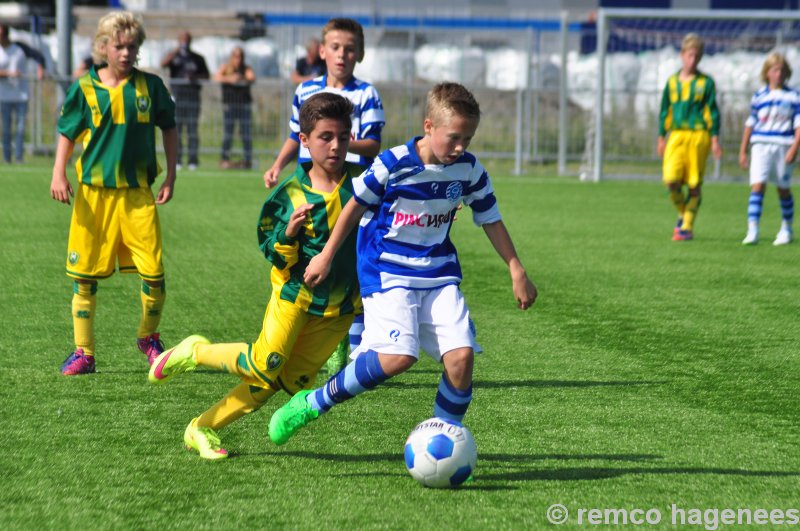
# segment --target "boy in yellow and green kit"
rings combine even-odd
[[[663,93],[659,120],[658,155],[663,158],[663,180],[669,190],[670,198],[678,213],[678,221],[673,233],[673,241],[687,241],[693,239],[694,223],[701,201],[701,190],[709,147],[715,159],[721,158],[722,150],[719,141],[720,117],[716,102],[716,94],[714,80],[697,69],[704,50],[704,43],[698,35],[691,33],[685,36],[682,42],[680,55],[683,67],[668,79]]]
[[[95,373],[95,350],[94,321],[98,280],[111,276],[117,268],[123,273],[137,273],[141,279],[142,313],[137,334],[137,345],[151,363],[163,350],[158,330],[165,298],[161,230],[156,206],[167,203],[172,197],[175,179],[177,144],[174,103],[162,80],[158,76],[140,71],[135,67],[145,35],[140,19],[130,12],[114,11],[100,19],[94,43],[93,56],[96,66],[73,83],[66,95],[58,125],[59,135],[50,191],[51,198],[66,204],[74,197],[65,272],[73,279],[72,313],[76,348],[60,366],[64,376]],[[150,189],[161,169],[156,158],[155,128],[161,129],[167,165],[166,177],[156,196]],[[76,163],[77,183],[74,191],[66,175],[66,167],[76,143],[82,144],[83,149]]]
[[[361,173],[362,167],[345,161],[351,138],[352,102],[337,94],[321,92],[308,98],[299,109],[299,140],[309,152],[311,160],[300,164],[292,176],[282,181],[271,193],[262,207],[258,229],[259,244],[263,254],[272,264],[270,275],[272,291],[258,339],[251,343],[226,343],[212,344],[202,336],[193,334],[155,359],[149,374],[149,382],[161,383],[178,374],[193,370],[199,366],[233,374],[242,380],[225,397],[189,423],[184,433],[184,444],[205,459],[214,460],[227,458],[229,454],[222,446],[217,432],[239,418],[260,408],[281,389],[291,395],[314,386],[317,373],[350,327],[355,314],[362,312],[356,268],[356,234],[351,234],[333,260],[333,273],[324,283],[310,287],[304,283],[303,276],[308,262],[322,250],[345,205],[353,194],[351,178]]]

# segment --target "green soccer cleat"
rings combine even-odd
[[[269,423],[269,438],[277,445],[283,445],[300,429],[319,416],[319,412],[311,408],[306,399],[306,397],[313,391],[305,390],[297,393],[283,406],[274,412]]]
[[[325,366],[329,375],[333,375],[337,373],[347,365],[349,358],[350,349],[349,336],[345,336],[331,355],[327,361]]]
[[[197,452],[201,458],[211,460],[226,459],[229,455],[226,449],[220,448],[221,440],[213,429],[209,427],[195,427],[194,424],[197,419],[193,419],[187,427],[184,434],[184,443],[187,450],[193,450]]]
[[[198,335],[192,335],[183,340],[176,346],[164,352],[155,359],[152,364],[148,375],[148,379],[151,383],[158,384],[163,383],[170,378],[175,375],[194,370],[198,364],[194,359],[194,349],[197,344],[211,344],[206,338]]]

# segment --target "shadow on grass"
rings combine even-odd
[[[648,468],[644,467],[622,468],[600,467],[573,467],[548,470],[531,470],[514,472],[492,473],[480,473],[479,478],[484,481],[567,481],[609,479],[633,474],[648,475],[711,475],[757,477],[800,477],[800,472],[765,471],[759,470],[733,469],[709,467],[666,467]]]
[[[467,485],[466,489],[487,490],[512,490],[517,488],[505,482],[546,481],[581,481],[611,479],[629,475],[707,475],[757,477],[800,477],[800,472],[790,471],[752,470],[737,468],[701,467],[620,467],[604,466],[594,467],[559,467],[551,469],[530,468],[526,470],[508,471],[500,471],[504,467],[524,467],[526,462],[532,464],[547,461],[592,461],[645,462],[662,460],[663,456],[652,454],[541,454],[535,455],[513,454],[480,454],[475,483]],[[284,451],[243,454],[239,457],[265,456],[308,459],[344,463],[402,462],[404,457],[397,453],[363,454],[344,454],[322,453],[307,451]],[[390,478],[403,475],[385,472],[377,472],[371,473],[355,472],[342,474],[342,476],[356,477],[382,475]]]

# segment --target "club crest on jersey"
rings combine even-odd
[[[68,255],[68,260],[70,264],[74,266],[78,261],[79,259],[79,253],[75,251],[71,251]]]
[[[283,362],[283,358],[276,352],[271,352],[267,359],[267,368],[269,371],[273,371],[277,369]]]
[[[141,95],[136,98],[136,104],[137,110],[141,113],[145,113],[149,111],[151,106],[151,100],[149,96]]]
[[[449,201],[453,203],[457,202],[461,198],[463,189],[461,184],[458,180],[450,183],[447,187],[446,192],[446,196]]]

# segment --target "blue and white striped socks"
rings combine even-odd
[[[763,206],[764,194],[756,192],[751,192],[748,203],[748,221],[751,222],[758,223],[762,214]]]
[[[466,413],[472,399],[472,385],[466,390],[458,389],[450,384],[443,373],[440,381],[434,405],[434,416],[459,422],[461,422]]]
[[[793,220],[794,210],[794,204],[793,197],[794,196],[790,195],[786,198],[780,198],[780,205],[782,217],[783,220],[786,224],[791,225]]]
[[[307,398],[310,407],[322,414],[331,409],[334,405],[354,397],[368,390],[372,389],[389,378],[382,369],[378,358],[378,353],[373,350],[369,350],[358,356],[355,360],[333,376],[321,387],[309,394]]]

